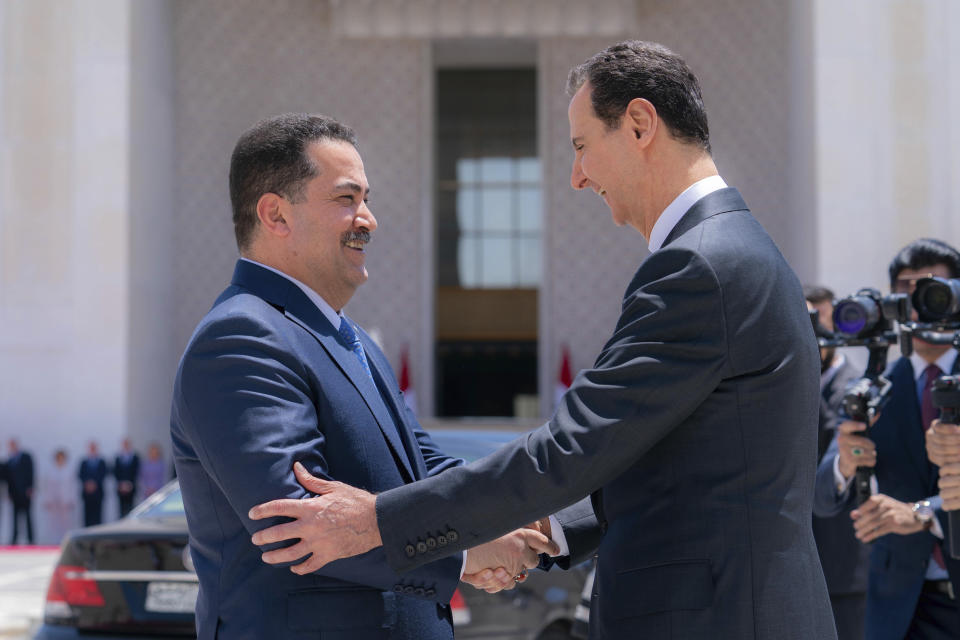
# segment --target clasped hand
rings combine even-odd
[[[960,426],[943,423],[935,419],[926,433],[926,447],[929,459],[940,467],[939,472],[939,486],[943,510],[954,511],[960,509]]]
[[[298,540],[290,546],[262,553],[262,560],[269,564],[289,563],[308,556],[306,560],[289,567],[292,572],[303,575],[313,572],[332,561],[360,554],[382,545],[376,518],[375,495],[343,483],[324,480],[311,475],[300,463],[295,463],[294,470],[298,482],[317,497],[304,499],[280,499],[252,507],[248,516],[254,520],[280,516],[293,520],[255,532],[251,542],[259,545]],[[492,592],[513,587],[525,579],[525,570],[537,566],[539,553],[557,554],[558,548],[543,531],[539,522],[518,530],[468,550],[463,580],[477,588]]]

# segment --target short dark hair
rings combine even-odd
[[[636,98],[644,98],[652,104],[674,138],[697,145],[709,153],[711,151],[707,118],[698,80],[682,58],[667,48],[656,43],[633,40],[616,44],[598,53],[569,72],[566,90],[571,96],[586,83],[590,83],[592,105],[596,115],[610,129],[618,126],[630,101]]]
[[[804,285],[803,290],[804,296],[807,301],[812,304],[819,304],[825,302],[832,302],[835,298],[834,292],[825,286],[819,285]]]
[[[948,268],[951,278],[960,278],[960,252],[944,242],[936,239],[928,238],[920,238],[910,243],[898,252],[891,262],[888,268],[891,290],[895,288],[897,278],[905,269],[918,270],[941,264]]]
[[[317,175],[318,171],[306,152],[307,146],[314,142],[326,140],[346,142],[356,147],[357,139],[352,129],[334,119],[318,114],[288,113],[260,121],[240,136],[232,153],[229,177],[229,184],[235,234],[238,247],[242,252],[249,246],[257,221],[256,204],[264,193],[276,193],[296,203],[302,198],[305,183]]]

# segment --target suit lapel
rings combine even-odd
[[[683,216],[667,236],[663,246],[668,244],[708,218],[718,214],[734,211],[748,211],[747,206],[737,189],[728,187],[708,194],[696,202]]]
[[[399,464],[412,481],[414,475],[395,424],[384,405],[383,400],[373,381],[363,369],[357,357],[339,338],[338,333],[326,317],[292,281],[246,261],[239,260],[234,273],[233,284],[248,290],[280,310],[289,319],[308,331],[319,343],[357,390],[370,411]]]
[[[405,419],[406,413],[406,406],[401,406],[399,393],[399,389],[389,373],[389,363],[382,357],[382,352],[369,342],[369,337],[361,331],[361,339],[364,345],[373,374],[378,379],[381,386],[385,391],[381,396],[391,412],[396,418],[395,423],[406,451],[406,460],[412,465],[414,479],[418,480],[427,476],[427,470],[421,454],[412,429]]]

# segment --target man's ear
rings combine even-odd
[[[264,193],[257,202],[256,209],[257,216],[266,233],[278,236],[287,236],[290,232],[290,228],[283,214],[287,208],[287,201],[276,193]]]
[[[642,147],[646,147],[652,140],[657,131],[659,124],[659,119],[655,108],[650,101],[642,98],[635,98],[628,103],[625,111],[623,124],[629,128],[633,136]]]

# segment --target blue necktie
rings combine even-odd
[[[339,330],[339,334],[356,356],[367,375],[373,380],[372,374],[362,346],[358,335],[350,323],[345,317],[341,317]]]

